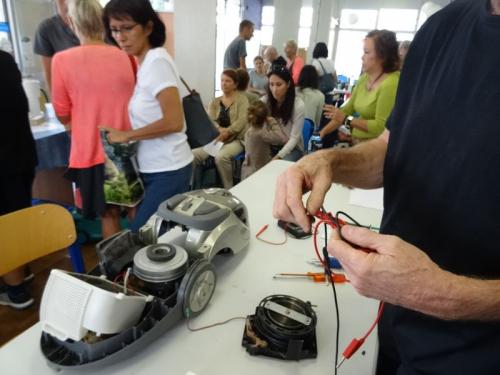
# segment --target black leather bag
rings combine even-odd
[[[324,74],[319,77],[319,90],[325,94],[327,94],[334,90],[336,83],[331,73],[327,73],[323,66],[323,64],[318,60],[317,60],[321,66],[323,73]]]
[[[219,134],[219,133],[212,121],[209,117],[204,107],[199,93],[191,89],[181,77],[181,81],[189,92],[189,94],[182,99],[184,114],[187,128],[186,132],[189,144],[191,148],[195,148],[204,146],[214,140]]]

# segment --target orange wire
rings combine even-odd
[[[274,242],[270,241],[260,238],[261,235],[267,230],[268,226],[267,223],[264,227],[259,230],[255,236],[256,238],[257,239],[268,244],[275,245],[282,245],[286,243],[288,238],[285,228],[284,230],[285,239],[281,242]]]

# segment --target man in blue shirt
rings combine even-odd
[[[245,59],[247,55],[246,48],[246,41],[250,40],[253,36],[254,29],[254,25],[251,21],[247,20],[243,20],[240,24],[239,29],[239,34],[228,46],[225,52],[224,59],[224,69],[234,69],[241,68],[247,70],[246,66]]]
[[[67,0],[56,0],[57,14],[41,22],[35,34],[34,52],[42,57],[42,61],[46,82],[50,90],[51,88],[51,65],[52,57],[58,52],[79,45],[78,39],[69,26]]]

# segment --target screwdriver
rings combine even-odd
[[[311,279],[315,282],[319,283],[320,282],[324,282],[328,279],[324,273],[316,272],[318,273],[310,272],[305,273],[280,273],[272,277],[275,279],[291,277],[306,277]],[[333,274],[332,272],[331,279],[334,283],[341,283],[348,282],[344,274]]]

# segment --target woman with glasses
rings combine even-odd
[[[121,131],[130,129],[127,106],[133,91],[134,83],[133,67],[128,56],[117,48],[103,43],[104,27],[102,21],[102,8],[97,0],[68,0],[69,23],[79,40],[81,45],[58,53],[54,57],[52,63],[52,97],[54,109],[60,122],[66,125],[71,134],[71,145],[69,167],[66,176],[77,184],[80,194],[83,217],[94,219],[96,215],[101,218],[103,238],[106,238],[120,230],[120,207],[106,204],[104,195],[105,155],[98,126],[104,123],[111,129]]]
[[[107,36],[115,41],[126,53],[135,57],[139,64],[135,89],[129,105],[129,114],[133,130],[124,131],[109,129],[108,138],[110,142],[123,143],[131,141],[139,141],[137,158],[139,170],[145,187],[145,196],[139,207],[130,229],[137,231],[156,211],[160,203],[174,195],[188,190],[191,176],[193,155],[188,144],[179,90],[180,80],[177,69],[171,57],[163,46],[166,39],[165,27],[148,0],[111,0],[105,7],[103,17]]]
[[[262,100],[268,105],[272,117],[276,119],[288,137],[288,141],[285,144],[277,153],[273,159],[282,159],[290,161],[296,161],[302,157],[304,150],[302,131],[304,123],[305,110],[303,101],[296,96],[294,83],[291,75],[289,71],[286,67],[279,65],[273,65],[271,72],[268,74],[269,82],[267,94]]]
[[[399,79],[399,66],[398,45],[395,33],[387,30],[374,30],[368,33],[364,41],[362,64],[363,73],[360,77],[353,91],[351,99],[339,109],[331,105],[325,105],[326,116],[332,120],[320,131],[321,138],[334,131],[343,124],[347,125],[346,132],[350,132],[349,138],[353,144],[378,137],[384,131],[386,122],[394,106]],[[339,138],[344,133],[339,132]]]

